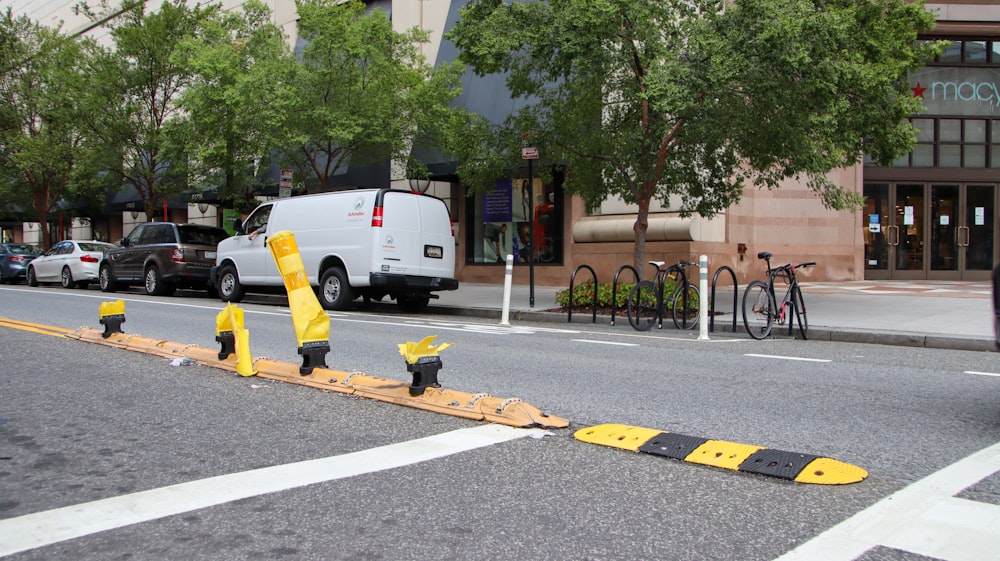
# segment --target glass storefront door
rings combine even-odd
[[[988,280],[995,261],[996,212],[996,190],[994,185],[935,183],[931,184],[889,183],[870,183],[865,185],[864,231],[865,247],[865,279],[934,280]]]

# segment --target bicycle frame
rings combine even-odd
[[[743,311],[744,323],[748,333],[755,339],[763,339],[769,335],[774,324],[783,325],[787,319],[789,337],[793,335],[796,319],[803,339],[808,338],[808,321],[806,315],[804,299],[796,277],[796,269],[815,265],[815,262],[807,262],[796,265],[790,263],[772,268],[770,261],[772,255],[768,252],[759,252],[756,257],[767,262],[767,269],[764,281],[754,281],[749,284],[744,294]],[[779,302],[775,286],[780,279],[788,284]],[[763,318],[764,326],[755,321],[752,327],[750,317],[756,317],[758,321]],[[751,293],[759,295],[751,298]],[[761,294],[766,301],[761,300]]]

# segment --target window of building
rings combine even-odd
[[[931,40],[947,40],[951,42],[934,61],[930,62],[929,65],[946,65],[950,66],[973,65],[983,66],[1000,65],[1000,40],[987,39],[985,38],[979,39],[940,37]]]
[[[1000,168],[1000,119],[937,117],[933,118],[922,117],[910,119],[917,131],[916,144],[911,152],[893,162],[892,167],[989,168]],[[865,165],[873,165],[873,161],[866,156]]]
[[[534,251],[534,264],[563,264],[563,196],[561,175],[555,175],[553,181],[547,183],[538,178],[533,178],[530,187],[526,175],[521,178],[498,180],[491,192],[475,195],[466,206],[466,263],[471,264],[504,264],[508,254],[513,256],[514,262],[520,264],[529,264],[530,251]]]

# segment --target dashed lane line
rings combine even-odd
[[[529,436],[539,437],[549,433],[540,429],[523,429],[493,424],[464,429],[352,453],[224,475],[21,516],[0,521],[0,557],[96,533],[260,495],[401,467]]]
[[[629,343],[609,341],[596,340],[584,339],[572,339],[572,341],[577,342],[592,344],[597,344],[617,346],[632,347],[636,347],[640,345],[636,343]]]
[[[821,359],[802,357],[776,355],[756,354],[748,353],[743,356],[749,357],[778,359],[783,360],[800,361],[824,363],[829,363],[833,360],[827,359]]]

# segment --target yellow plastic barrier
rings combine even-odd
[[[267,242],[284,282],[288,296],[289,304],[296,336],[299,347],[298,351],[303,357],[303,363],[299,374],[309,375],[314,367],[326,367],[325,354],[330,351],[329,338],[330,320],[320,304],[310,285],[293,233],[289,231],[279,231],[269,237]]]
[[[410,396],[423,395],[427,388],[441,388],[436,375],[443,365],[437,353],[451,346],[448,342],[435,347],[431,344],[438,336],[427,336],[419,342],[409,342],[397,345],[406,362],[408,371],[413,374],[413,381],[409,389]]]
[[[123,300],[118,300],[113,302],[102,302],[99,306],[99,323],[105,326],[105,330],[102,336],[106,338],[110,337],[113,333],[122,333],[121,324],[125,322],[125,305]]]
[[[223,348],[219,355],[220,360],[225,359],[230,353],[235,352],[237,358],[236,365],[237,373],[243,376],[255,376],[257,372],[253,366],[253,359],[250,353],[249,338],[249,332],[244,326],[244,310],[233,304],[228,304],[217,316],[216,321],[217,325],[216,330],[217,335],[216,340],[222,343]]]

